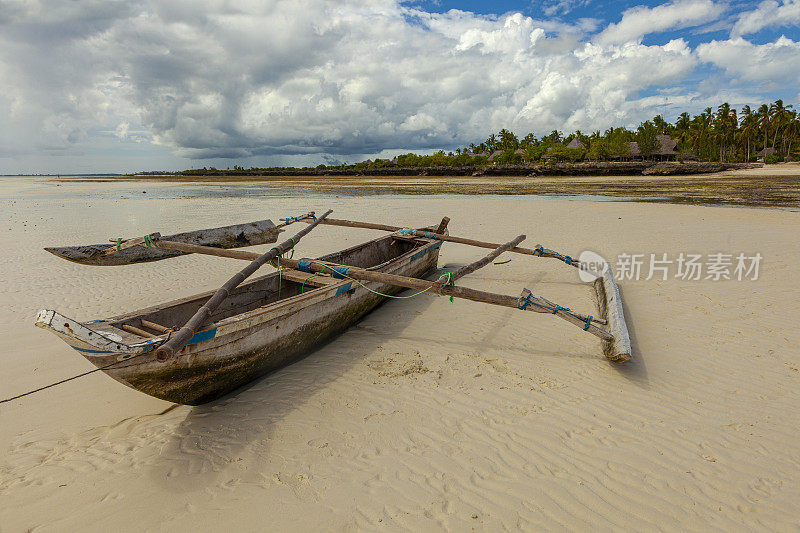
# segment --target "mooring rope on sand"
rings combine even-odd
[[[114,362],[104,366],[58,381],[38,388],[12,397],[6,399],[0,400],[0,404],[9,402],[56,386],[108,368],[121,363],[126,363],[149,352],[144,352],[123,360]]]

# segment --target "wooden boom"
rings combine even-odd
[[[340,277],[347,277],[355,280],[375,282],[423,291],[428,294],[450,296],[489,304],[535,312],[553,314],[606,341],[614,341],[613,335],[593,324],[601,321],[589,316],[574,312],[542,298],[532,297],[527,306],[524,302],[524,298],[492,293],[450,284],[384,273],[343,265],[314,260],[297,260],[278,257],[274,260],[281,266],[312,273],[325,273]],[[175,245],[177,250],[245,260],[257,259],[259,255],[251,252],[228,250],[162,241],[157,241],[157,246],[171,249]],[[521,236],[503,245],[499,245],[487,256],[456,271],[453,278],[462,276],[488,264],[505,251],[512,251],[525,237]]]
[[[500,244],[458,237],[437,233],[382,224],[353,221],[338,219],[326,219],[323,224],[345,227],[362,228],[393,232],[402,231],[407,235],[432,238],[446,242],[451,242],[495,250]],[[559,259],[569,265],[581,269],[585,268],[580,262],[567,255],[537,245],[534,249],[519,247],[514,247],[508,251],[520,254]]]

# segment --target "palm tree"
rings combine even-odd
[[[517,149],[519,143],[517,137],[511,132],[504,128],[499,131],[500,147],[505,150]]]
[[[770,112],[769,106],[766,104],[762,104],[759,108],[757,112],[757,117],[759,129],[763,128],[764,132],[764,142],[763,149],[767,149],[768,135],[768,131],[771,117]]]
[[[771,116],[770,122],[774,124],[775,128],[775,134],[774,132],[772,147],[775,148],[776,146],[778,134],[785,120],[785,114],[788,108],[783,103],[782,99],[777,99],[769,108],[769,112]]]
[[[660,115],[658,115],[653,118],[652,123],[655,127],[659,134],[668,135],[670,132],[670,124],[664,120],[664,118]]]
[[[750,162],[750,148],[751,144],[750,141],[754,134],[758,134],[757,127],[757,122],[756,117],[753,113],[749,105],[745,105],[740,114],[742,118],[741,125],[740,137],[744,137],[746,146],[745,148],[746,156],[745,161]]]

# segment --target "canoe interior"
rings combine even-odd
[[[320,280],[327,277],[303,273],[310,279],[306,283],[288,279],[274,272],[239,285],[207,321],[210,324],[292,297],[320,286]],[[126,341],[139,342],[143,337],[122,329],[123,325],[131,326],[155,335],[162,333],[148,325],[153,324],[177,330],[196,313],[200,306],[212,296],[214,291],[204,293],[115,317],[109,319],[108,325],[119,329],[118,334]],[[326,261],[364,268],[375,268],[419,246],[417,243],[386,237],[357,245],[348,249],[318,258]]]

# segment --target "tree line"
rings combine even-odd
[[[520,138],[508,129],[502,129],[482,142],[448,152],[441,150],[431,155],[403,154],[392,160],[382,159],[368,160],[353,164],[321,165],[314,167],[278,167],[245,169],[239,166],[224,171],[212,167],[183,171],[186,175],[215,173],[248,174],[260,171],[297,170],[360,170],[368,168],[399,167],[477,166],[489,164],[520,164],[547,161],[576,161],[587,159],[598,161],[641,159],[651,159],[657,155],[661,146],[658,136],[667,136],[677,142],[675,157],[679,160],[695,160],[732,163],[754,161],[767,150],[765,161],[769,163],[800,158],[800,114],[780,99],[770,104],[763,104],[754,109],[747,105],[738,110],[725,102],[714,110],[710,107],[693,116],[686,112],[680,114],[674,123],[667,122],[660,114],[642,123],[635,130],[622,127],[612,127],[602,132],[596,131],[587,135],[579,131],[567,135],[557,130],[539,138],[531,132]],[[568,146],[575,138],[581,143],[577,148]]]

